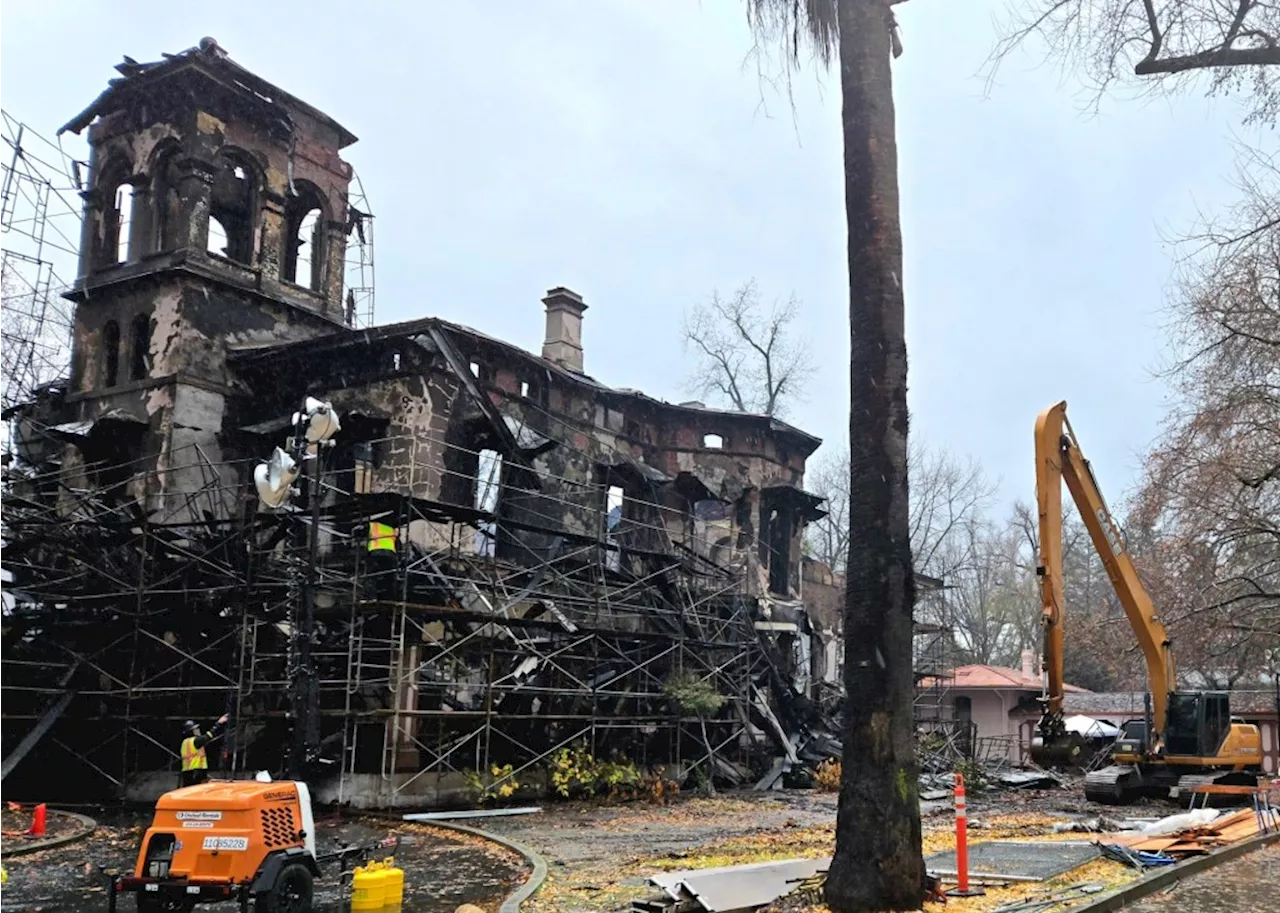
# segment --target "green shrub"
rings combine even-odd
[[[519,782],[512,775],[513,767],[510,763],[502,766],[493,765],[487,776],[475,771],[465,771],[464,776],[478,803],[509,798],[520,788]]]
[[[726,698],[715,690],[711,683],[692,674],[681,671],[673,674],[663,686],[663,692],[677,703],[684,712],[691,713],[701,718],[713,717],[725,703]]]

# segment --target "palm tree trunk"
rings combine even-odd
[[[908,521],[906,359],[894,109],[891,78],[890,7],[888,0],[837,0],[850,284],[851,379],[849,524],[850,534],[846,584],[844,682],[848,694],[835,854],[826,885],[826,902],[837,912],[920,908],[924,882],[912,708],[912,614],[914,595]]]

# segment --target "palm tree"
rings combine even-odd
[[[804,48],[812,48],[824,65],[836,58],[840,69],[850,292],[850,434],[849,539],[844,623],[846,712],[835,852],[826,883],[826,902],[837,912],[920,908],[924,882],[913,723],[912,620],[914,593],[908,519],[906,356],[895,122],[891,70],[894,48],[892,0],[746,0],[756,36],[781,41],[793,67]]]

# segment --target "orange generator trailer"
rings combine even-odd
[[[120,895],[136,893],[138,913],[189,913],[197,904],[237,900],[244,912],[252,901],[256,913],[311,913],[313,888],[321,863],[396,844],[394,838],[364,847],[346,847],[321,857],[316,854],[315,829],[308,787],[300,781],[243,781],[213,781],[168,792],[158,800],[152,824],[143,836],[132,875],[113,874],[108,913],[114,913]]]

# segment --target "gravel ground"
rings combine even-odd
[[[317,822],[318,852],[339,842],[362,843],[397,832],[405,840],[395,857],[406,873],[406,895],[402,913],[452,913],[460,904],[471,903],[491,912],[528,875],[522,860],[488,843],[438,829],[381,822],[374,819],[355,819],[337,822],[330,819]],[[68,846],[3,860],[9,879],[0,898],[2,913],[106,910],[106,893],[97,866],[132,868],[140,836],[150,818],[149,812],[99,814],[92,814],[101,824],[88,839]],[[332,866],[317,883],[317,913],[338,913],[346,909],[346,892],[339,884]],[[235,903],[198,907],[211,912],[237,910]],[[121,903],[121,913],[132,913],[132,901]]]
[[[542,852],[553,866],[570,866],[687,853],[705,844],[731,836],[739,837],[835,823],[837,795],[809,790],[787,790],[764,793],[746,790],[724,793],[715,800],[682,796],[664,806],[641,802],[611,805],[596,803],[543,803],[543,814],[479,820],[474,825],[520,841]],[[1079,788],[1047,790],[1012,790],[969,797],[969,817],[978,830],[985,815],[1031,812],[1074,817],[1097,816],[1110,810],[1085,802]],[[1144,801],[1124,809],[1123,816],[1159,817],[1176,811],[1171,805]],[[952,814],[953,806],[950,800],[921,802],[923,818]]]
[[[75,819],[55,813],[46,813],[46,831],[43,837],[30,837],[26,833],[33,823],[33,809],[28,806],[13,808],[6,805],[1,812],[4,840],[8,846],[17,846],[69,835],[82,830],[82,825]]]
[[[812,791],[728,792],[714,799],[681,797],[662,805],[640,802],[618,804],[544,802],[542,814],[478,820],[475,825],[525,843],[543,853],[551,868],[547,883],[528,906],[533,913],[597,913],[625,908],[632,899],[652,894],[645,877],[657,871],[742,864],[772,858],[827,855],[832,851],[837,795]],[[1053,821],[1097,816],[1102,809],[1085,801],[1079,784],[1052,790],[1012,790],[970,795],[971,841],[1003,837],[1038,837],[1049,832]],[[948,800],[921,803],[929,843],[951,840],[953,804]],[[1176,810],[1168,803],[1139,803],[1124,810],[1123,817],[1158,817]],[[991,906],[1010,900],[993,895]],[[967,909],[986,908],[969,900]],[[1100,870],[1114,864],[1097,864]]]
[[[754,852],[754,848],[781,847],[796,855],[812,855],[813,832],[827,833],[835,823],[837,795],[813,791],[737,792],[710,799],[683,795],[662,805],[644,801],[625,803],[542,803],[543,813],[516,817],[483,819],[473,823],[480,828],[514,839],[543,853],[550,867],[548,882],[527,906],[535,913],[583,913],[626,908],[630,900],[653,893],[644,878],[658,867],[683,868],[735,863],[742,852]],[[950,811],[949,803],[925,803],[927,813],[938,814]],[[727,840],[738,842],[725,860],[715,860]]]
[[[733,793],[713,799],[680,798],[663,806],[644,802],[609,805],[589,803],[543,804],[544,813],[507,818],[481,819],[475,826],[519,841],[542,852],[552,866],[586,865],[689,852],[704,844],[731,835],[737,836],[833,822],[836,814],[836,795],[809,791],[782,791],[773,793]]]

